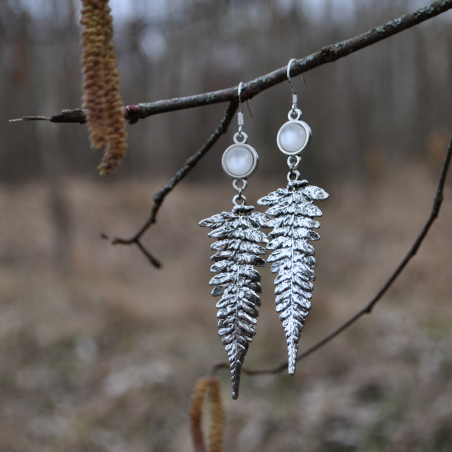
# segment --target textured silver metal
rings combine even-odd
[[[238,120],[238,124],[239,126],[243,126],[244,124],[244,116],[242,112],[238,112],[237,116]]]
[[[277,144],[279,148],[284,154],[289,155],[298,155],[303,153],[306,149],[309,143],[312,136],[312,131],[308,124],[303,121],[296,120],[299,118],[299,114],[296,119],[291,119],[289,111],[289,121],[283,124],[280,129],[277,135]],[[306,133],[306,139],[303,145],[297,150],[293,152],[289,152],[284,149],[280,143],[280,137],[283,130],[288,124],[298,124],[303,127]],[[296,111],[301,113],[301,111],[297,109]]]
[[[316,266],[316,262],[314,258],[315,250],[307,241],[319,240],[320,236],[311,229],[319,228],[320,224],[312,218],[323,215],[318,207],[314,205],[312,201],[322,201],[330,196],[321,188],[309,185],[306,180],[291,181],[286,189],[280,189],[258,200],[259,205],[270,206],[266,213],[273,218],[267,222],[267,227],[273,227],[273,231],[269,234],[270,242],[266,248],[273,251],[268,257],[267,262],[272,264],[271,271],[278,274],[275,280],[276,310],[280,316],[285,332],[288,349],[288,374],[295,374],[299,338],[311,304],[313,285],[310,281],[315,281],[315,274],[313,270]]]
[[[254,173],[258,166],[259,162],[259,157],[257,152],[252,146],[245,144],[247,136],[243,131],[242,135],[245,137],[243,142],[236,141],[236,136],[240,135],[237,132],[234,136],[234,142],[237,143],[228,147],[223,154],[222,161],[222,165],[224,172],[235,179],[244,179],[250,176]],[[230,151],[236,148],[245,148],[251,152],[253,159],[253,164],[249,171],[242,175],[238,175],[233,173],[227,168],[226,161],[227,156]]]
[[[255,207],[243,205],[234,207],[232,212],[224,212],[199,222],[200,226],[213,228],[208,235],[217,239],[210,247],[217,252],[210,259],[215,262],[211,267],[211,271],[218,274],[211,279],[209,284],[215,286],[212,292],[212,296],[222,296],[217,305],[217,313],[219,333],[228,355],[231,373],[232,391],[232,398],[237,399],[239,395],[239,388],[242,365],[250,343],[256,333],[255,326],[257,322],[258,312],[257,308],[260,304],[260,273],[252,267],[262,267],[266,265],[266,261],[260,256],[266,254],[266,249],[259,244],[268,244],[268,237],[259,229],[267,224],[268,218],[265,214],[253,211]]]

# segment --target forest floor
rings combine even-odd
[[[215,299],[210,296],[210,230],[198,227],[198,221],[230,208],[233,191],[228,183],[209,185],[183,183],[166,199],[156,224],[143,241],[163,263],[163,270],[154,270],[135,247],[113,246],[99,237],[101,232],[127,237],[145,220],[159,183],[130,182],[112,183],[72,180],[66,183],[66,200],[70,215],[70,240],[60,245],[49,211],[46,185],[0,186],[0,451],[18,452],[191,452],[188,412],[190,394],[198,377],[205,375],[212,361],[227,358],[217,333]],[[372,312],[328,345],[299,363],[296,375],[242,376],[240,399],[232,401],[228,370],[219,371],[227,417],[225,451],[255,452],[388,451],[405,452],[452,451],[452,185],[449,180],[441,213],[414,260]],[[377,292],[407,252],[428,217],[440,168],[423,168],[419,165],[393,169],[362,183],[328,183],[329,200],[321,203],[321,241],[314,243],[318,265],[312,309],[301,337],[300,350],[307,348],[357,311]],[[263,293],[256,335],[244,364],[253,368],[272,366],[286,359],[285,336],[274,307],[273,276],[268,268],[262,269]],[[250,180],[246,195],[252,201],[279,187],[284,180],[261,182]]]

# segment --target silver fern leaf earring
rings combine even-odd
[[[232,399],[238,399],[241,369],[250,342],[256,333],[255,325],[257,321],[261,289],[259,272],[253,268],[266,266],[266,261],[260,256],[266,254],[265,246],[268,242],[267,236],[259,229],[265,226],[267,218],[265,214],[253,211],[255,207],[246,205],[246,199],[242,193],[247,185],[247,178],[256,170],[258,163],[258,155],[254,148],[246,144],[248,136],[243,130],[244,120],[241,108],[241,98],[242,82],[238,89],[239,106],[238,119],[239,130],[234,136],[234,144],[228,147],[222,156],[222,165],[225,173],[234,178],[233,187],[238,193],[233,199],[233,208],[231,212],[223,212],[200,222],[200,226],[213,228],[208,235],[218,240],[210,246],[216,253],[210,258],[214,262],[210,271],[218,274],[211,279],[209,284],[216,286],[212,292],[212,296],[222,296],[216,306],[219,332],[228,355],[231,373],[232,389]]]
[[[266,223],[274,230],[269,235],[268,249],[273,251],[266,260],[272,264],[271,271],[278,274],[275,280],[276,310],[279,314],[285,331],[288,350],[288,374],[295,374],[298,344],[302,329],[310,308],[315,274],[313,270],[316,266],[314,247],[307,242],[319,240],[320,236],[311,229],[320,227],[320,223],[312,218],[322,216],[320,209],[312,203],[326,199],[329,195],[321,188],[309,185],[307,180],[299,180],[300,174],[298,167],[301,160],[300,155],[305,151],[312,135],[310,127],[304,122],[299,120],[301,112],[297,107],[297,95],[291,82],[290,73],[291,63],[297,60],[291,59],[287,68],[287,77],[293,93],[293,103],[288,115],[289,119],[280,129],[277,136],[277,144],[282,153],[288,156],[289,172],[287,176],[288,183],[287,188],[282,188],[257,201],[259,205],[270,206],[266,213],[273,218]]]

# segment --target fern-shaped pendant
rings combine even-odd
[[[258,245],[269,243],[266,235],[260,231],[261,227],[265,226],[268,219],[264,213],[253,212],[254,206],[235,205],[232,212],[225,212],[211,217],[200,222],[200,226],[209,227],[213,229],[208,235],[217,239],[210,247],[217,252],[210,258],[215,261],[210,270],[218,274],[211,279],[210,284],[216,286],[212,292],[212,296],[223,296],[216,305],[219,310],[217,314],[218,320],[219,335],[223,337],[222,341],[228,354],[231,372],[232,388],[232,399],[238,399],[241,369],[249,344],[256,333],[255,327],[257,320],[261,289],[259,272],[255,270],[253,266],[261,267],[266,265],[266,261],[260,256],[266,254],[265,247]]]
[[[295,374],[296,360],[300,335],[311,304],[313,285],[311,281],[315,281],[315,274],[313,270],[316,265],[314,248],[309,244],[307,240],[317,240],[321,237],[311,228],[319,228],[320,223],[312,218],[322,216],[320,209],[312,202],[326,199],[329,195],[322,189],[314,186],[310,186],[306,180],[300,181],[290,181],[287,189],[280,189],[259,200],[257,204],[270,206],[266,213],[273,218],[267,222],[268,227],[274,227],[273,231],[269,234],[270,242],[266,249],[274,250],[267,259],[269,263],[273,262],[271,271],[278,274],[275,280],[276,309],[280,316],[286,335],[288,350],[288,374]]]

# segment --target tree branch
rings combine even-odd
[[[119,244],[126,245],[135,244],[155,267],[160,268],[161,264],[141,243],[140,238],[156,220],[156,216],[165,197],[175,186],[197,163],[217,141],[221,134],[225,133],[236,110],[238,101],[237,88],[233,87],[228,89],[192,96],[123,107],[124,116],[130,124],[136,123],[139,119],[161,113],[230,101],[230,104],[220,125],[214,133],[200,150],[190,158],[171,180],[154,195],[154,203],[149,217],[140,229],[128,239],[120,238],[102,233],[101,237],[108,240],[113,244]],[[323,48],[319,51],[293,63],[291,67],[291,73],[293,77],[325,64],[336,61],[341,58],[396,34],[442,13],[452,8],[452,0],[442,0],[382,25],[356,37]],[[244,84],[241,95],[243,102],[273,86],[287,80],[286,66]],[[57,123],[86,123],[85,110],[79,108],[72,110],[63,110],[60,114],[49,117],[41,116],[27,116],[20,119],[11,120],[11,122],[24,121],[45,120]]]
[[[291,67],[291,77],[296,76],[328,63],[334,62],[357,51],[374,44],[439,15],[452,8],[452,0],[442,0],[435,2],[412,13],[404,15],[381,26],[375,28],[353,38],[324,47],[319,51],[293,63]],[[233,87],[222,90],[180,98],[169,99],[123,107],[125,117],[131,125],[141,119],[157,114],[184,109],[197,107],[224,102],[238,102],[237,87]],[[286,66],[243,84],[241,96],[242,101],[248,100],[275,85],[287,81]],[[57,123],[67,122],[72,123],[86,123],[85,111],[81,109],[74,110],[64,110],[60,114],[49,117],[37,116],[29,116],[12,121],[48,120]]]
[[[316,351],[329,342],[349,327],[365,314],[370,314],[375,304],[379,301],[402,272],[409,262],[416,254],[425,237],[427,236],[431,226],[438,216],[441,205],[443,201],[443,192],[448,170],[452,157],[452,138],[447,150],[444,162],[442,166],[431,212],[427,221],[424,227],[404,258],[387,281],[375,296],[360,310],[335,330],[318,342],[297,356],[297,362]],[[280,372],[288,367],[288,362],[284,361],[279,365],[273,368],[251,369],[244,367],[241,372],[249,375],[270,374],[275,374]],[[215,376],[219,369],[229,368],[229,362],[212,362],[208,376]]]
[[[127,239],[107,235],[102,232],[101,237],[108,240],[113,244],[130,245],[135,244],[155,267],[160,268],[161,264],[149,252],[143,245],[140,240],[142,236],[156,221],[157,214],[165,198],[174,188],[196,165],[201,159],[215,144],[222,134],[226,133],[229,126],[238,106],[236,102],[231,102],[228,107],[223,118],[218,127],[201,148],[201,149],[188,159],[183,166],[168,183],[157,192],[153,196],[154,203],[151,209],[150,215],[146,221],[137,232]]]

